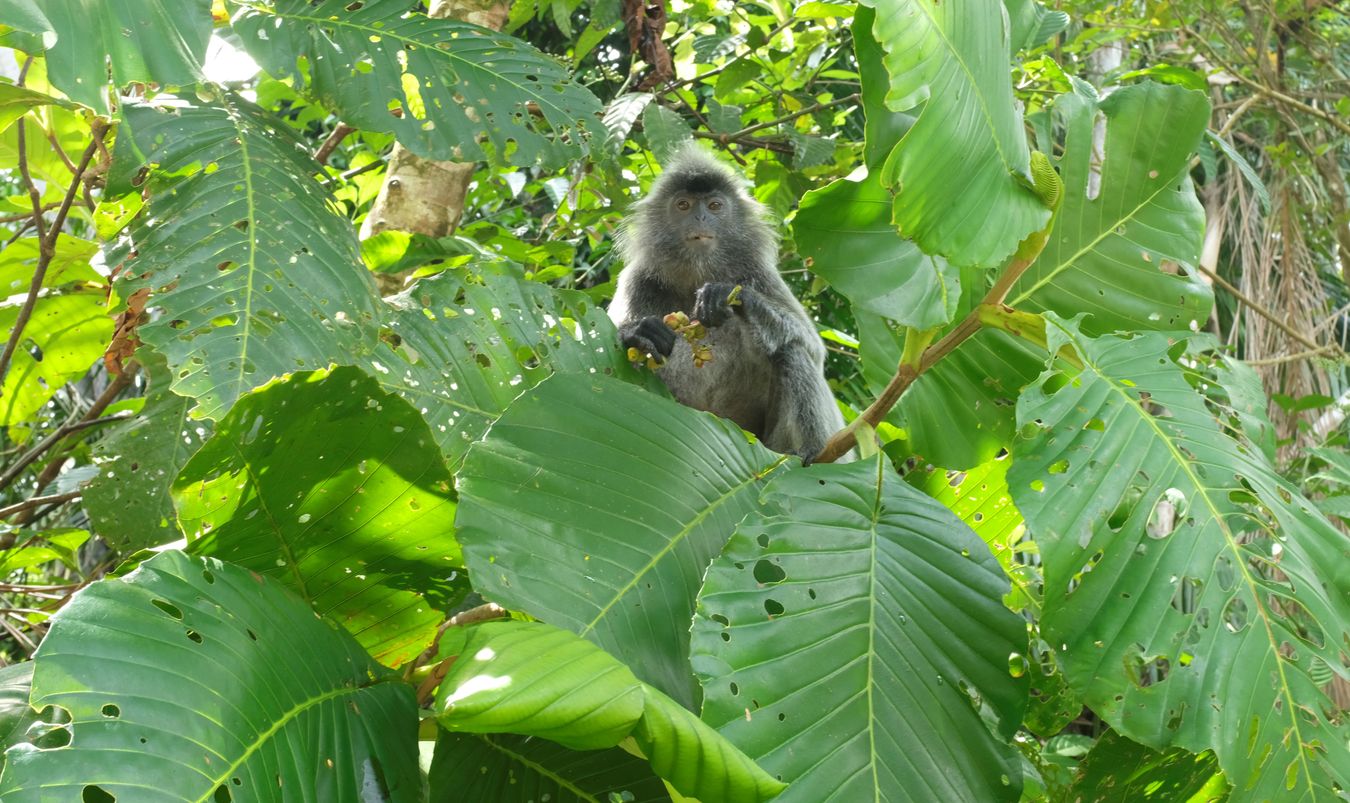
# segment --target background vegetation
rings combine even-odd
[[[4,800],[696,800],[1323,801],[1350,795],[1350,575],[1346,272],[1350,263],[1350,19],[1338,2],[829,2],[412,2],[408,0],[2,0],[0,13],[0,281],[6,283],[0,375],[0,716]],[[815,316],[831,352],[828,372],[862,459],[807,467],[767,451],[727,422],[674,404],[648,370],[628,364],[603,309],[620,270],[612,234],[668,153],[694,137],[742,169],[755,195],[784,220],[782,270]]]

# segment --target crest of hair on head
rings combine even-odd
[[[652,269],[685,267],[700,275],[712,269],[712,265],[738,261],[776,270],[777,256],[777,236],[769,210],[749,193],[747,181],[734,169],[718,160],[712,153],[691,140],[680,147],[665,161],[664,170],[653,183],[645,198],[637,203],[621,230],[619,241],[625,264],[642,265]],[[691,263],[686,261],[676,244],[664,240],[661,235],[666,228],[667,205],[671,196],[677,193],[703,194],[717,191],[731,199],[740,218],[727,236],[720,241],[717,249]]]

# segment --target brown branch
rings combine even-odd
[[[329,136],[314,154],[315,161],[322,165],[326,165],[331,155],[346,137],[357,129],[340,121]]]
[[[861,421],[875,429],[908,388],[923,373],[981,329],[983,324],[981,318],[982,307],[1002,307],[1005,298],[1022,274],[1036,261],[1048,240],[1049,225],[1047,228],[1030,236],[1019,246],[1018,253],[1030,250],[1030,255],[1016,256],[1003,271],[981,302],[964,317],[955,328],[935,344],[923,348],[921,356],[910,354],[914,329],[907,335],[904,354],[895,374],[875,401],[852,423],[832,436],[813,462],[833,462],[856,446],[856,429]],[[1032,237],[1040,237],[1039,243],[1033,242]]]
[[[1213,270],[1203,265],[1198,265],[1199,269],[1214,282],[1218,284],[1259,315],[1267,320],[1291,338],[1310,350],[1321,351],[1331,348],[1340,351],[1333,346],[1323,346],[1289,326],[1278,317],[1273,311],[1256,301],[1229,282]]]
[[[803,116],[836,106],[859,101],[861,96],[858,92],[847,96],[830,101],[820,102],[780,118],[750,126],[731,134],[720,135],[729,139],[735,139],[748,136],[761,130],[795,120]]]
[[[39,259],[25,301],[18,314],[9,339],[0,358],[0,381],[6,376],[13,356],[27,323],[31,318],[46,273],[56,253],[55,246],[72,203],[81,184],[81,177],[97,149],[96,143],[92,141],[85,151],[65,196],[48,231],[43,228],[40,195],[33,184],[28,171],[23,141],[24,121],[20,118],[18,134],[20,154],[19,161],[21,172],[29,188],[34,210],[34,217],[39,233]]]
[[[1198,32],[1186,26],[1182,26],[1181,30],[1190,38],[1192,45],[1203,51],[1204,55],[1227,73],[1259,94],[1268,97],[1286,105],[1325,120],[1344,133],[1350,135],[1350,123],[1341,120],[1338,116],[1298,100],[1284,93],[1267,86],[1242,74],[1240,70],[1226,63]]]
[[[791,154],[795,151],[789,143],[778,140],[751,137],[735,139],[731,139],[729,143],[725,140],[726,135],[695,130],[692,135],[697,138],[712,140],[724,145],[731,144],[737,144],[744,148],[761,148],[773,152],[785,154]]]
[[[446,619],[438,628],[432,642],[427,649],[406,666],[404,673],[405,679],[411,679],[417,670],[436,656],[440,641],[445,632],[451,628],[502,618],[508,615],[508,611],[497,604],[489,602],[461,612]]]
[[[52,504],[59,504],[81,498],[83,492],[79,490],[58,494],[43,496],[36,496],[8,506],[0,507],[0,519],[34,508]]]

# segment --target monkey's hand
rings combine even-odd
[[[635,321],[630,322],[621,326],[619,332],[622,345],[625,349],[634,348],[642,353],[667,358],[672,352],[676,338],[676,333],[664,323],[660,316],[648,316]]]
[[[708,327],[716,327],[725,323],[735,312],[736,307],[743,307],[749,303],[753,293],[739,285],[728,283],[709,282],[700,287],[696,294],[693,318]]]

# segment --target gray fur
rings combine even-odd
[[[623,346],[669,357],[657,372],[675,397],[686,405],[727,417],[752,433],[771,449],[811,460],[844,422],[822,372],[826,352],[811,320],[777,272],[777,240],[767,210],[748,194],[738,176],[692,143],[681,150],[624,223],[618,243],[626,264],[608,313],[618,326]],[[690,345],[681,338],[667,338],[662,316],[680,310],[706,324],[713,360],[700,368],[694,366]],[[740,306],[726,306],[726,295],[736,285],[742,285]],[[691,212],[679,211],[675,205],[682,199],[691,201]],[[719,211],[707,205],[718,199],[724,203]],[[712,239],[697,241],[689,238],[709,235]]]

